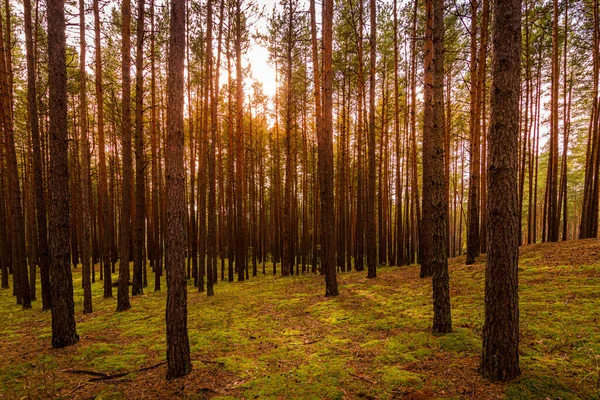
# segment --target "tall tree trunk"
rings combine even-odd
[[[414,261],[414,253],[418,251],[418,258],[421,258],[421,237],[422,233],[421,214],[418,186],[417,159],[416,122],[416,109],[417,101],[416,86],[417,64],[417,53],[416,49],[417,35],[417,17],[419,0],[414,0],[414,6],[412,16],[411,39],[411,65],[410,82],[411,90],[410,129],[411,133],[410,137],[411,145],[411,170],[410,172],[412,189],[411,190],[412,197],[411,202],[411,216],[414,220],[413,225],[414,229],[412,235],[412,249],[409,261],[409,264]],[[421,276],[424,277],[423,271],[421,267]]]
[[[338,292],[335,264],[335,218],[333,184],[334,173],[333,168],[333,82],[332,59],[333,15],[334,0],[325,0],[323,6],[323,103],[320,127],[321,131],[317,132],[318,140],[319,168],[321,207],[321,236],[322,268],[325,272],[326,288],[326,297],[337,296]]]
[[[431,188],[431,182],[429,177],[430,171],[430,161],[433,125],[434,125],[433,106],[434,67],[433,62],[434,53],[433,42],[434,7],[433,0],[426,0],[425,5],[425,32],[424,55],[424,88],[423,93],[424,97],[423,114],[424,121],[423,128],[423,192],[422,194],[423,222],[420,233],[420,261],[421,265],[420,274],[421,278],[432,276],[431,255],[430,248],[432,231],[433,227],[430,226],[431,220],[431,214],[430,205],[432,201],[430,192]]]
[[[11,98],[11,76],[9,56],[10,48],[5,52],[2,23],[2,16],[0,15],[0,111],[0,121],[4,132],[5,152],[6,162],[5,166],[8,173],[9,213],[13,223],[10,227],[12,240],[12,262],[15,284],[14,288],[18,304],[22,304],[23,309],[31,309],[31,303],[27,264],[25,232],[25,222],[19,176],[14,134],[13,117]]]
[[[131,65],[130,44],[131,9],[130,0],[123,0],[122,7],[122,41],[121,45],[122,57],[122,110],[121,133],[122,167],[121,204],[121,217],[119,221],[120,228],[119,247],[119,281],[117,299],[117,311],[123,311],[131,308],[129,297],[129,285],[130,279],[129,264],[131,253],[131,232],[132,212],[131,208],[132,202],[132,160],[131,137],[131,88],[130,69]]]
[[[143,102],[144,84],[143,80],[144,68],[144,25],[145,19],[144,0],[138,0],[137,9],[136,60],[136,79],[135,86],[136,90],[135,111],[135,221],[132,221],[134,229],[133,234],[134,243],[133,252],[134,265],[133,270],[132,295],[138,295],[143,293],[143,274],[144,252],[145,226],[146,209],[145,200],[145,150],[143,126]]]
[[[424,178],[423,195],[427,208],[424,207],[423,212],[426,223],[430,226],[428,239],[425,245],[425,251],[423,259],[429,264],[432,271],[433,299],[434,312],[432,329],[434,333],[447,333],[452,331],[450,307],[449,279],[447,257],[447,199],[444,151],[444,128],[445,124],[444,115],[444,0],[434,0],[433,49],[433,125],[430,138],[424,138],[424,163],[423,174]]]
[[[600,29],[598,5],[598,0],[592,0],[593,33],[592,41],[593,77],[593,87],[592,91],[593,95],[591,115],[589,125],[584,190],[584,194],[579,237],[581,239],[597,237],[598,231],[597,223],[598,219],[598,194],[599,177],[598,175],[600,155],[599,121],[598,114],[600,110],[599,85],[600,57]]]
[[[367,201],[367,221],[366,225],[368,278],[376,278],[377,256],[377,237],[375,213],[375,182],[376,178],[375,161],[376,134],[375,129],[375,117],[376,51],[376,34],[377,30],[376,23],[376,0],[370,0],[370,60],[369,105],[368,157]]]
[[[568,22],[569,12],[568,1],[565,4],[564,30],[563,47],[563,142],[561,166],[561,178],[559,188],[558,211],[557,219],[560,220],[562,210],[562,240],[567,240],[567,159],[570,124],[570,115],[572,80],[568,79],[567,72],[568,33]]]
[[[321,140],[323,134],[322,129],[322,114],[321,81],[318,50],[318,43],[316,25],[316,13],[315,0],[310,0],[310,18],[311,44],[313,67],[314,95],[315,97],[315,124],[317,135],[317,141]],[[314,190],[315,204],[315,217],[314,230],[313,258],[312,273],[316,272],[316,261],[318,257],[318,240],[320,233],[318,229],[318,211],[319,199]],[[319,179],[317,183],[324,179],[326,172],[324,168],[326,166],[321,167],[321,162],[319,161],[319,165],[317,173]],[[325,157],[325,151],[319,147],[319,160],[322,151]]]
[[[468,201],[468,223],[467,244],[466,265],[473,264],[480,253],[480,249],[479,206],[480,164],[480,144],[479,97],[478,92],[486,89],[478,87],[479,81],[477,75],[477,0],[471,0],[471,25],[470,29],[471,33],[470,58],[470,82],[471,86],[470,93],[470,133],[471,137],[470,144],[470,165]]]
[[[207,267],[207,296],[214,296],[213,282],[215,282],[213,269],[216,270],[216,195],[215,168],[215,163],[217,120],[217,99],[213,93],[217,86],[213,87],[212,68],[213,63],[212,56],[212,21],[213,17],[212,6],[212,0],[207,0],[207,26],[206,41],[207,45],[206,56],[206,75],[207,85],[205,103],[205,110],[207,113],[210,102],[210,138],[207,155],[208,159],[208,181],[209,185],[208,202],[208,225],[207,246],[208,250]],[[217,78],[216,85],[218,85],[218,78]],[[218,71],[216,71],[216,76],[218,76]],[[204,153],[199,156],[204,157]],[[204,118],[208,118],[207,114]]]
[[[482,140],[481,145],[481,165],[487,166],[487,124],[486,99],[487,47],[489,32],[489,0],[483,0],[482,8],[481,27],[481,36],[479,52],[478,69],[478,86],[481,90],[478,90],[478,101],[480,114],[479,121],[481,125],[480,131]],[[485,210],[487,202],[487,192],[486,188],[487,182],[487,175],[486,168],[484,167],[481,170],[480,195],[480,210]],[[486,236],[487,222],[487,212],[481,213],[480,234],[480,251],[485,254],[487,242]]]
[[[394,34],[394,123],[396,147],[396,202],[395,206],[396,210],[394,251],[395,255],[393,265],[404,265],[403,243],[404,241],[403,232],[402,207],[402,192],[401,159],[400,119],[399,96],[400,98],[399,87],[399,64],[398,27],[399,23],[398,19],[397,0],[394,0],[393,22]]]
[[[74,315],[73,284],[70,266],[69,223],[69,189],[68,148],[67,91],[66,45],[64,0],[49,0],[47,4],[48,9],[49,113],[50,163],[50,193],[49,234],[51,254],[51,280],[52,346],[59,349],[79,342]]]
[[[104,127],[104,97],[101,46],[100,27],[100,17],[98,0],[93,0],[95,40],[95,83],[97,110],[97,124],[99,156],[98,166],[99,172],[99,204],[102,216],[103,237],[102,250],[103,252],[101,272],[103,271],[104,287],[104,298],[112,298],[111,265],[111,235],[112,231],[111,226],[109,197],[106,164],[106,157]]]
[[[183,123],[184,65],[185,43],[185,0],[171,0],[171,6],[167,90],[168,96],[167,111],[168,127],[166,160],[167,182],[167,229],[165,253],[165,266],[167,273],[167,284],[168,288],[166,312],[167,365],[167,379],[174,379],[188,374],[192,368],[187,327],[187,294],[185,270],[185,176],[183,156],[184,136]]]
[[[158,154],[159,148],[156,115],[156,109],[157,105],[156,98],[156,64],[155,60],[156,56],[155,41],[155,5],[154,0],[151,0],[150,8],[151,30],[150,58],[151,68],[151,125],[150,129],[151,133],[151,154],[152,172],[151,176],[152,192],[152,204],[153,248],[152,252],[155,277],[155,282],[154,291],[160,291],[161,287],[161,283],[160,279],[161,275],[161,245],[159,209],[159,182],[158,177],[159,171]]]
[[[243,98],[244,100],[243,87],[242,52],[242,19],[241,4],[243,0],[236,0],[235,27],[236,79],[236,182],[236,253],[236,262],[238,274],[238,280],[243,282],[246,268],[246,237],[245,190],[244,144],[243,121]]]
[[[91,232],[90,209],[91,196],[90,189],[90,150],[88,134],[87,113],[87,78],[85,69],[86,67],[86,53],[85,0],[79,0],[80,16],[80,60],[79,64],[80,94],[80,148],[81,168],[80,172],[81,190],[82,230],[81,240],[82,262],[82,280],[84,292],[84,313],[92,313],[91,272],[93,265],[91,262]]]
[[[548,170],[548,208],[546,226],[547,224],[547,239],[551,242],[557,242],[559,238],[559,225],[560,217],[558,199],[558,164],[559,154],[558,141],[559,135],[558,131],[559,111],[559,84],[560,80],[559,53],[560,52],[559,45],[558,18],[559,20],[558,0],[553,0],[552,56],[551,88],[550,131],[550,146]]]
[[[364,113],[363,109],[365,90],[363,68],[363,22],[364,0],[358,0],[359,15],[358,22],[358,29],[356,33],[358,65],[357,88],[357,144],[357,192],[355,234],[355,271],[364,271],[364,261],[365,225],[365,185],[363,153],[364,145],[364,123],[363,119]]]
[[[34,47],[32,29],[31,0],[26,0],[23,2],[24,8],[24,20],[26,41],[27,61],[27,100],[33,152],[33,169],[35,188],[35,202],[37,229],[38,261],[40,270],[42,299],[42,310],[48,310],[51,308],[50,285],[50,258],[47,233],[47,223],[46,206],[44,188],[42,159],[37,99],[36,76],[35,66],[36,56]]]
[[[492,27],[493,47],[491,113],[489,140],[488,190],[489,200],[486,210],[489,222],[487,230],[488,242],[485,293],[485,321],[483,331],[483,350],[481,366],[481,372],[484,377],[492,380],[507,381],[519,375],[518,354],[519,327],[518,284],[518,244],[520,219],[518,212],[518,185],[517,181],[518,157],[520,77],[521,35],[521,0],[493,0],[493,13],[494,17]]]

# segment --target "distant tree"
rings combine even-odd
[[[208,181],[209,185],[208,206],[208,224],[207,247],[208,251],[207,264],[207,296],[214,296],[214,280],[213,268],[216,268],[216,221],[215,208],[216,204],[215,159],[216,124],[217,100],[213,95],[212,66],[213,62],[212,55],[212,41],[213,9],[212,0],[207,0],[207,12],[206,55],[205,78],[206,82],[205,97],[205,127],[208,127],[208,115],[210,111],[210,146],[207,146],[208,168]],[[203,153],[199,156],[204,158]]]
[[[123,0],[121,7],[121,36],[122,77],[121,138],[122,168],[121,201],[121,216],[119,222],[120,233],[119,238],[119,253],[120,257],[117,302],[117,311],[124,311],[131,308],[129,297],[129,287],[130,279],[129,264],[131,255],[132,191],[132,160],[131,137],[131,53],[131,40],[130,36],[131,22],[131,0]]]
[[[12,258],[14,285],[14,292],[17,298],[17,303],[22,305],[24,310],[31,308],[31,301],[27,267],[27,260],[25,234],[25,217],[22,202],[22,196],[15,143],[12,98],[12,74],[9,57],[11,52],[6,50],[3,34],[2,15],[0,17],[0,120],[4,133],[4,151],[6,159],[5,167],[7,172],[8,189],[9,197],[7,202],[9,211],[12,246]]]
[[[102,224],[102,251],[101,276],[103,272],[104,286],[104,298],[112,298],[111,262],[111,226],[109,193],[108,192],[108,182],[106,164],[106,151],[104,117],[104,97],[103,78],[102,55],[100,28],[100,19],[99,0],[93,0],[95,43],[95,82],[97,117],[99,186],[98,199]]]
[[[137,8],[136,63],[136,79],[135,86],[136,90],[135,111],[135,221],[132,221],[133,227],[133,256],[134,264],[133,268],[132,295],[138,295],[143,293],[143,274],[145,230],[146,215],[145,194],[145,151],[143,111],[144,105],[143,101],[144,89],[144,35],[145,10],[144,0],[138,0]]]
[[[91,269],[93,265],[91,258],[91,227],[90,206],[91,200],[90,187],[90,150],[87,126],[87,94],[86,53],[85,0],[79,0],[80,18],[80,58],[79,67],[80,89],[80,139],[81,169],[80,173],[81,187],[82,231],[81,240],[82,266],[82,281],[84,292],[84,313],[92,313],[91,275]]]
[[[480,233],[479,216],[480,212],[479,207],[480,203],[479,199],[480,173],[481,164],[480,155],[481,139],[479,117],[479,91],[477,74],[478,70],[477,66],[477,40],[478,0],[471,0],[471,19],[470,32],[471,36],[470,51],[470,117],[469,121],[470,137],[470,150],[468,206],[467,247],[466,261],[466,265],[473,264],[480,253]]]
[[[375,213],[375,187],[376,173],[375,162],[376,132],[375,115],[376,93],[375,89],[376,81],[376,65],[377,25],[377,13],[376,0],[370,0],[370,34],[369,38],[370,50],[369,89],[369,115],[367,148],[368,154],[367,194],[366,215],[366,235],[368,278],[375,278],[377,273],[377,237]]]
[[[38,261],[40,269],[42,297],[42,310],[48,310],[51,308],[50,285],[50,256],[48,244],[47,220],[46,207],[46,199],[44,189],[42,157],[38,111],[38,97],[36,83],[35,55],[32,24],[31,5],[31,0],[26,0],[23,2],[24,10],[24,22],[26,41],[27,63],[27,100],[29,115],[29,120],[33,150],[34,184],[37,231],[38,251]]]
[[[323,5],[323,101],[321,126],[321,132],[318,132],[319,166],[319,173],[321,204],[321,235],[322,267],[325,271],[326,281],[326,297],[338,296],[338,289],[335,266],[335,242],[334,238],[335,218],[333,184],[334,173],[333,152],[333,81],[332,58],[333,14],[334,0],[325,0]]]
[[[245,280],[245,274],[247,266],[246,231],[246,209],[245,205],[246,197],[246,191],[244,153],[243,101],[244,99],[243,80],[242,57],[242,42],[244,39],[246,17],[242,10],[242,6],[243,0],[235,0],[234,27],[234,43],[236,59],[236,124],[235,128],[236,146],[235,152],[236,164],[235,172],[236,196],[235,202],[236,206],[236,217],[235,258],[239,281]]]

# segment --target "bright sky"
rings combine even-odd
[[[245,57],[245,64],[250,65],[252,77],[246,78],[246,91],[250,88],[253,81],[258,81],[262,83],[264,92],[268,97],[273,97],[276,91],[275,78],[275,70],[268,62],[269,55],[268,50],[255,40],[251,38],[252,42]],[[253,30],[263,33],[267,33],[267,18],[270,14],[277,0],[256,0],[257,5],[263,13],[262,17],[253,22]]]

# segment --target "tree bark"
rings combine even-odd
[[[480,144],[479,97],[478,92],[485,89],[478,87],[479,82],[477,76],[477,0],[471,0],[471,37],[470,78],[471,89],[470,90],[470,131],[471,136],[470,145],[470,168],[468,198],[468,209],[469,213],[468,220],[467,246],[466,265],[473,264],[480,253],[479,204],[480,166]]]
[[[426,152],[425,147],[426,140],[424,137],[424,159],[428,158],[427,169],[424,162],[424,180],[428,183],[424,186],[423,195],[428,208],[423,210],[426,222],[430,226],[428,239],[426,246],[425,258],[430,264],[432,270],[433,300],[434,312],[432,329],[434,333],[448,333],[452,331],[447,254],[447,186],[446,188],[444,129],[445,125],[444,112],[444,0],[434,0],[433,51],[433,127]],[[428,192],[424,191],[428,185]]]
[[[48,11],[49,109],[50,165],[50,195],[49,232],[51,255],[51,264],[50,275],[51,280],[52,344],[53,348],[60,348],[75,344],[79,341],[74,315],[73,286],[70,266],[69,223],[69,189],[68,148],[67,91],[66,45],[64,0],[49,0],[47,4]]]
[[[488,239],[485,296],[485,321],[483,331],[483,350],[481,366],[481,372],[484,377],[493,380],[505,381],[515,378],[520,372],[518,363],[519,321],[518,290],[518,243],[520,219],[518,212],[518,188],[517,184],[518,156],[521,39],[521,0],[493,0],[493,48],[491,108],[491,118],[488,145],[489,156],[488,175],[488,190],[489,200],[487,206],[488,223],[487,232]]]
[[[318,139],[319,173],[321,205],[321,252],[322,268],[325,272],[326,288],[326,297],[337,296],[338,292],[335,264],[335,219],[333,183],[334,176],[333,165],[333,82],[332,59],[333,15],[334,0],[325,0],[323,5],[323,104],[321,122],[321,131],[317,133]]]
[[[184,65],[185,43],[185,0],[171,0],[170,32],[169,43],[167,92],[168,96],[167,111],[168,128],[166,157],[167,175],[167,229],[165,253],[165,266],[167,273],[167,284],[168,288],[166,312],[167,365],[167,379],[174,379],[188,374],[192,368],[187,327],[187,294],[185,268],[185,175],[183,157],[184,138],[183,123]]]

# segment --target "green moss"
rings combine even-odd
[[[376,372],[380,374],[380,378],[384,385],[392,389],[405,388],[420,389],[423,385],[424,380],[421,375],[408,371],[396,366],[384,366]]]
[[[466,373],[473,380],[480,355],[483,306],[484,267],[482,263],[467,267],[454,261],[451,265],[452,306],[454,333],[441,336],[431,335],[431,281],[418,279],[418,268],[380,268],[377,280],[366,280],[364,272],[339,274],[340,296],[332,299],[324,298],[322,276],[309,274],[285,278],[262,275],[242,283],[218,282],[215,298],[208,298],[188,283],[188,331],[194,368],[188,379],[216,390],[218,398],[300,398],[305,399],[355,397],[390,399],[415,391],[430,390],[433,397],[461,398],[456,382],[448,378],[447,371]],[[50,348],[51,314],[42,312],[38,300],[32,310],[24,312],[15,304],[10,290],[0,291],[0,331],[0,352],[8,361],[0,365],[0,392],[10,398],[55,396],[64,397],[82,377],[72,377],[59,370],[84,369],[107,373],[126,372],[164,361],[166,349],[164,312],[167,291],[154,292],[146,287],[144,295],[131,298],[132,310],[116,313],[116,299],[102,299],[102,281],[93,284],[94,314],[82,315],[82,294],[79,270],[74,270],[74,297],[80,344],[57,351]],[[598,325],[600,318],[600,264],[558,267],[542,265],[543,252],[529,252],[522,261],[520,277],[521,343],[520,349],[522,377],[507,385],[490,385],[489,389],[515,399],[575,398],[598,399],[600,340]],[[119,384],[106,382],[86,389],[97,398],[127,398],[130,394]],[[140,374],[127,375],[137,385]],[[195,393],[191,397],[201,398],[207,393]],[[22,353],[22,347],[36,349]]]

